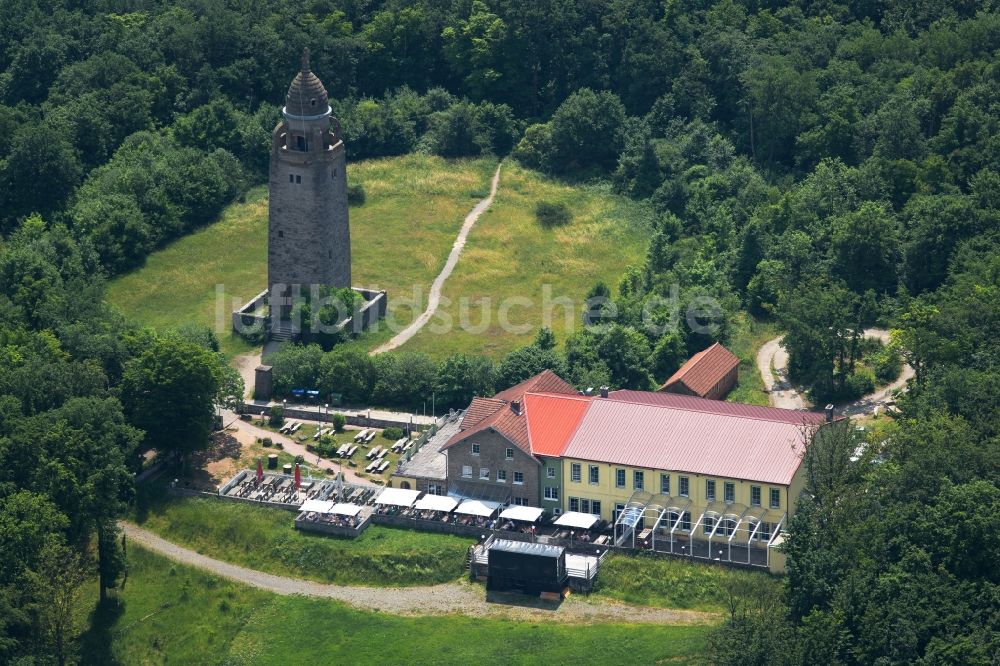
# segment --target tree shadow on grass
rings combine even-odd
[[[115,598],[109,598],[105,601],[98,604],[89,616],[89,628],[80,637],[80,648],[81,664],[85,665],[117,666],[121,663],[112,653],[113,635],[115,627],[125,608],[123,600]]]

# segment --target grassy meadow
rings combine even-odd
[[[607,188],[565,185],[508,161],[503,166],[500,185],[492,207],[481,217],[470,235],[458,265],[444,287],[442,305],[437,317],[400,349],[425,352],[438,359],[454,352],[482,353],[497,358],[519,346],[530,343],[539,328],[549,324],[561,346],[570,331],[581,324],[583,298],[599,279],[615,290],[627,266],[642,264],[647,250],[653,213],[646,206],[611,193]],[[538,223],[534,211],[538,202],[565,203],[574,216],[566,226],[547,228]],[[502,327],[500,319],[505,298],[517,297],[518,301],[509,300],[505,317],[512,327]],[[556,302],[547,321],[543,304],[546,299]],[[564,298],[574,303],[572,310],[557,304]],[[463,311],[471,330],[462,330]]]
[[[650,212],[646,207],[601,188],[560,184],[507,161],[494,205],[478,220],[454,272],[446,283],[440,315],[401,349],[428,352],[437,359],[456,351],[484,353],[496,357],[530,341],[544,322],[542,304],[546,288],[552,299],[572,298],[575,310],[555,306],[551,324],[561,342],[580,319],[583,296],[600,279],[615,288],[626,266],[641,263],[647,246]],[[443,266],[465,216],[487,192],[496,160],[449,160],[417,154],[362,162],[350,165],[350,180],[365,186],[367,202],[350,210],[354,285],[384,288],[389,294],[389,317],[398,331],[424,309],[431,282]],[[244,201],[230,206],[217,221],[151,255],[144,266],[110,283],[107,298],[136,320],[155,327],[168,327],[187,320],[212,326],[229,356],[250,350],[249,345],[229,333],[230,312],[264,288],[266,279],[267,194],[264,186],[249,191]],[[535,206],[541,201],[567,203],[574,219],[565,227],[543,228],[535,219]],[[507,319],[522,330],[505,330],[498,321],[502,299],[511,295],[532,300],[530,305],[512,302]],[[386,325],[350,343],[373,349],[393,335]],[[467,319],[477,330],[461,330],[460,298],[466,302]],[[447,320],[457,323],[441,336],[441,323]],[[217,300],[217,285],[224,285],[225,301]],[[484,323],[482,307],[486,306],[490,319]]]
[[[540,663],[703,663],[710,625],[546,624],[460,616],[403,617],[354,610],[335,601],[297,597],[283,597],[250,588],[170,561],[132,544],[128,550],[128,580],[116,603],[95,609],[96,583],[89,586],[79,604],[78,621],[84,628],[81,638],[82,663],[104,666],[118,664],[209,664],[370,663],[397,664]]]
[[[488,193],[489,181],[496,166],[495,159],[449,160],[416,154],[397,158],[359,162],[349,166],[350,182],[363,184],[368,199],[364,205],[350,208],[353,280],[355,286],[376,286],[388,291],[393,316],[404,324],[413,319],[426,303],[420,300],[417,308],[405,307],[405,302],[413,293],[413,284],[423,285],[424,300],[432,278],[440,271],[465,216],[478,200]],[[267,190],[264,185],[251,190],[242,202],[231,205],[218,220],[151,255],[144,266],[111,282],[107,299],[142,324],[163,328],[190,321],[214,327],[226,354],[234,355],[251,349],[244,341],[230,334],[230,312],[266,287]],[[225,301],[218,303],[216,285],[224,285]]]
[[[294,513],[280,509],[212,499],[170,498],[151,485],[152,490],[141,497],[133,518],[139,524],[171,541],[212,557],[266,572],[310,579],[326,583],[391,586],[432,584],[457,580],[465,571],[465,554],[474,540],[458,536],[406,530],[372,525],[358,539],[343,539],[298,531],[293,527]]]

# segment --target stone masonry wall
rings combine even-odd
[[[457,483],[463,487],[481,489],[484,498],[499,497],[503,491],[509,493],[513,504],[513,497],[522,497],[529,506],[538,506],[540,466],[536,459],[524,452],[504,437],[491,429],[471,436],[463,441],[447,449],[449,490],[455,488]],[[524,485],[513,484],[514,471],[524,472]],[[490,469],[490,477],[488,481],[480,481],[480,468]],[[498,470],[506,470],[506,482],[498,483],[496,474]],[[464,477],[461,470],[464,465],[472,466],[472,477]],[[472,443],[477,443],[481,446],[479,456],[472,453]],[[513,448],[514,456],[511,461],[505,458],[507,448]]]

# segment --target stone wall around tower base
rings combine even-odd
[[[384,317],[387,311],[387,296],[386,291],[356,287],[351,288],[363,297],[364,303],[356,316],[348,317],[336,326],[334,334],[344,331],[353,337],[370,328],[378,321]],[[232,313],[232,331],[239,335],[249,330],[258,330],[262,327],[269,332],[270,317],[262,314],[267,298],[268,292],[264,291]],[[310,342],[315,337],[304,331],[302,335],[303,342]]]

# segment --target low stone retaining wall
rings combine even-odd
[[[359,335],[385,316],[387,309],[387,295],[385,291],[352,287],[352,290],[361,295],[365,302],[354,315],[345,319],[337,325],[331,333],[335,335],[343,330],[353,337]],[[257,312],[262,312],[267,303],[268,291],[264,290],[231,314],[232,330],[240,336],[265,332],[270,335],[269,325],[270,317]],[[303,339],[306,343],[313,337],[307,332],[303,332]]]
[[[318,533],[342,537],[355,538],[367,529],[372,520],[366,519],[355,528],[324,523],[319,522],[295,520],[294,525],[295,529],[303,531]]]
[[[468,536],[477,538],[491,531],[485,528],[437,521],[408,518],[396,515],[373,514],[370,519],[376,523],[400,528]]]

